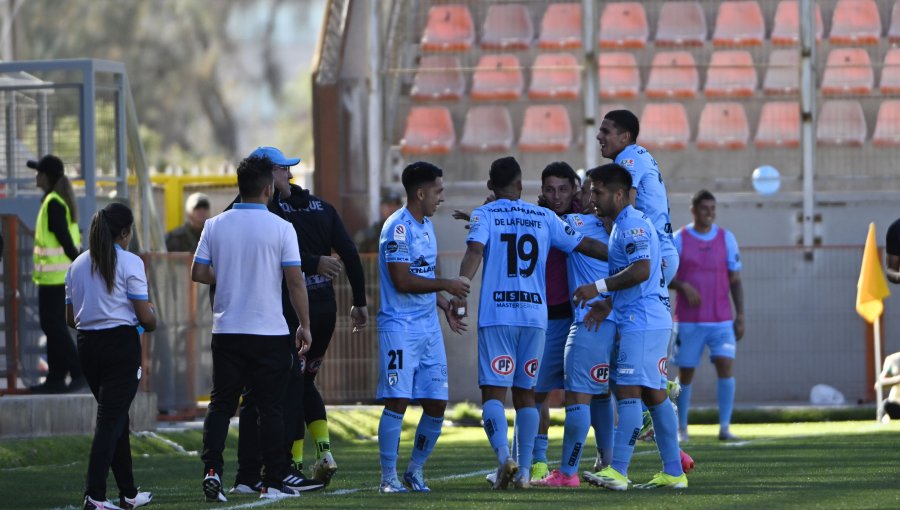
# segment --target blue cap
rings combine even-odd
[[[286,158],[282,151],[274,147],[259,147],[250,154],[251,157],[255,156],[258,157],[265,157],[271,160],[275,165],[291,167],[298,164],[301,160],[300,158]]]

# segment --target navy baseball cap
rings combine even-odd
[[[26,162],[26,166],[35,170],[38,172],[42,172],[53,178],[58,178],[64,175],[64,166],[62,161],[57,157],[51,154],[43,156],[39,161],[29,160]]]
[[[251,157],[265,157],[271,160],[275,165],[291,167],[298,164],[301,160],[300,158],[286,158],[282,151],[274,147],[267,147],[259,147],[250,154]]]

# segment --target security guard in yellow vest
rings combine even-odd
[[[28,160],[27,166],[37,171],[36,184],[45,194],[35,225],[33,281],[37,284],[40,326],[46,336],[48,372],[45,382],[29,389],[36,393],[62,393],[86,388],[76,348],[66,324],[65,311],[65,275],[70,264],[79,254],[81,242],[77,221],[77,212],[73,188],[65,175],[62,161],[56,156],[46,155],[38,161]],[[66,376],[71,376],[71,381],[66,385]]]

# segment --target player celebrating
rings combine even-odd
[[[677,270],[679,259],[672,240],[672,231],[667,193],[657,162],[645,148],[637,144],[640,127],[638,119],[633,113],[627,110],[614,110],[607,113],[602,121],[596,138],[601,148],[601,154],[627,170],[632,178],[632,188],[628,193],[628,201],[633,207],[647,215],[657,232],[660,240],[660,250],[663,263],[663,274],[667,285],[673,278]]]
[[[422,469],[440,434],[448,397],[447,360],[436,307],[443,310],[451,329],[458,333],[465,331],[465,323],[450,310],[449,301],[439,292],[444,291],[463,299],[469,292],[469,283],[458,278],[446,279],[436,278],[437,246],[433,225],[429,219],[443,200],[442,169],[426,162],[416,162],[407,166],[402,173],[402,182],[407,194],[407,205],[394,213],[385,222],[379,242],[379,265],[381,306],[378,316],[380,371],[377,398],[384,399],[385,406],[380,422],[378,432],[382,479],[379,491],[383,493],[408,492],[407,487],[414,492],[431,492],[425,482]],[[396,467],[403,415],[412,398],[419,400],[424,409],[417,429],[411,457],[401,485]]]
[[[474,276],[483,258],[485,262],[478,317],[479,384],[482,390],[484,428],[499,463],[494,488],[505,489],[513,479],[517,488],[529,488],[529,473],[518,474],[519,465],[511,458],[503,403],[508,388],[512,386],[513,404],[516,410],[518,461],[525,466],[530,466],[539,422],[533,390],[543,348],[547,323],[545,280],[545,265],[550,247],[555,247],[566,253],[576,250],[598,258],[606,258],[606,245],[581,235],[565,225],[551,210],[521,201],[521,170],[515,158],[505,157],[492,162],[488,186],[497,199],[476,209],[471,216],[467,250],[461,263],[460,278],[467,280]],[[456,302],[455,307],[464,313],[465,302]]]
[[[666,394],[666,373],[667,351],[672,324],[668,302],[668,294],[662,274],[658,235],[647,217],[628,204],[628,195],[633,186],[630,173],[615,163],[601,166],[591,173],[593,202],[600,215],[615,218],[609,245],[609,272],[612,276],[578,288],[573,298],[580,305],[609,290],[613,296],[594,305],[583,322],[589,328],[598,323],[613,308],[620,339],[616,368],[618,425],[615,435],[612,465],[596,473],[585,473],[588,482],[613,490],[626,490],[630,482],[626,475],[641,426],[641,400],[648,406],[656,432],[656,439],[664,469],[649,482],[635,487],[649,489],[662,487],[687,488],[687,478],[682,469],[677,436],[677,421],[673,407]]]
[[[735,381],[732,372],[737,343],[744,335],[743,293],[740,273],[741,265],[738,244],[733,234],[715,224],[716,200],[712,193],[702,189],[693,196],[691,212],[695,221],[676,232],[674,240],[682,262],[671,287],[677,291],[675,315],[676,331],[674,362],[679,368],[680,393],[677,399],[679,411],[679,441],[687,440],[688,415],[692,390],[691,385],[695,370],[705,346],[709,346],[710,357],[718,376],[717,391],[720,425],[719,440],[736,440],[729,430],[734,401]],[[732,309],[729,292],[734,303],[735,313]]]

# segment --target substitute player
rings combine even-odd
[[[692,198],[691,214],[695,220],[675,233],[674,242],[680,256],[680,267],[670,287],[676,290],[674,364],[678,366],[681,391],[677,399],[679,414],[679,441],[688,440],[688,418],[694,373],[703,351],[707,346],[718,376],[717,389],[720,428],[718,438],[724,441],[738,439],[729,432],[735,393],[735,380],[732,373],[737,343],[744,335],[744,313],[740,255],[737,241],[731,232],[715,224],[716,200],[712,193],[701,189]]]
[[[535,407],[534,388],[544,344],[547,321],[545,266],[549,249],[555,247],[566,253],[576,250],[598,258],[606,257],[606,245],[583,236],[566,226],[551,210],[522,201],[521,168],[513,157],[505,157],[492,162],[488,187],[497,199],[472,212],[466,252],[460,266],[460,277],[468,281],[474,276],[483,258],[485,262],[478,315],[479,384],[482,390],[483,416],[485,430],[499,462],[494,488],[505,489],[514,478],[516,487],[528,489],[530,473],[519,473],[519,464],[511,458],[503,403],[508,388],[512,387],[513,403],[516,411],[518,462],[530,467],[540,415]],[[465,312],[465,302],[454,302],[457,311]]]
[[[687,478],[682,469],[677,436],[677,421],[674,409],[666,394],[667,375],[666,371],[667,351],[672,325],[666,285],[662,273],[658,234],[647,216],[630,205],[627,197],[632,186],[631,174],[615,163],[599,167],[591,173],[593,202],[600,215],[615,218],[609,245],[609,272],[612,276],[577,288],[573,299],[579,306],[607,291],[611,291],[611,300],[605,300],[593,305],[584,322],[587,327],[600,323],[612,306],[620,338],[616,367],[616,390],[618,418],[612,464],[596,473],[586,473],[585,478],[591,483],[613,490],[626,490],[630,482],[627,471],[642,424],[641,401],[648,406],[656,432],[656,439],[664,469],[649,482],[635,487],[648,489],[661,487],[680,488],[687,487]]]
[[[671,281],[677,270],[679,258],[672,241],[672,230],[667,192],[657,162],[645,148],[637,144],[640,127],[638,118],[629,110],[614,110],[607,113],[602,121],[596,138],[601,148],[601,154],[623,167],[631,174],[633,186],[628,195],[629,203],[638,210],[646,214],[656,228],[660,241],[661,256],[663,261],[663,275],[667,284]]]
[[[379,264],[381,307],[378,316],[380,370],[377,398],[384,400],[385,407],[380,420],[378,432],[382,478],[379,491],[383,493],[413,492],[431,492],[423,477],[423,467],[440,435],[448,396],[447,361],[437,310],[443,311],[452,331],[459,333],[466,330],[464,322],[451,311],[449,301],[440,292],[445,291],[462,299],[469,293],[469,283],[459,278],[436,278],[437,246],[433,225],[429,219],[443,200],[443,170],[428,162],[415,162],[404,168],[401,179],[407,194],[407,204],[387,219],[382,230],[379,245]],[[403,415],[411,399],[417,399],[423,408],[423,413],[417,428],[411,457],[401,485],[396,468]]]

